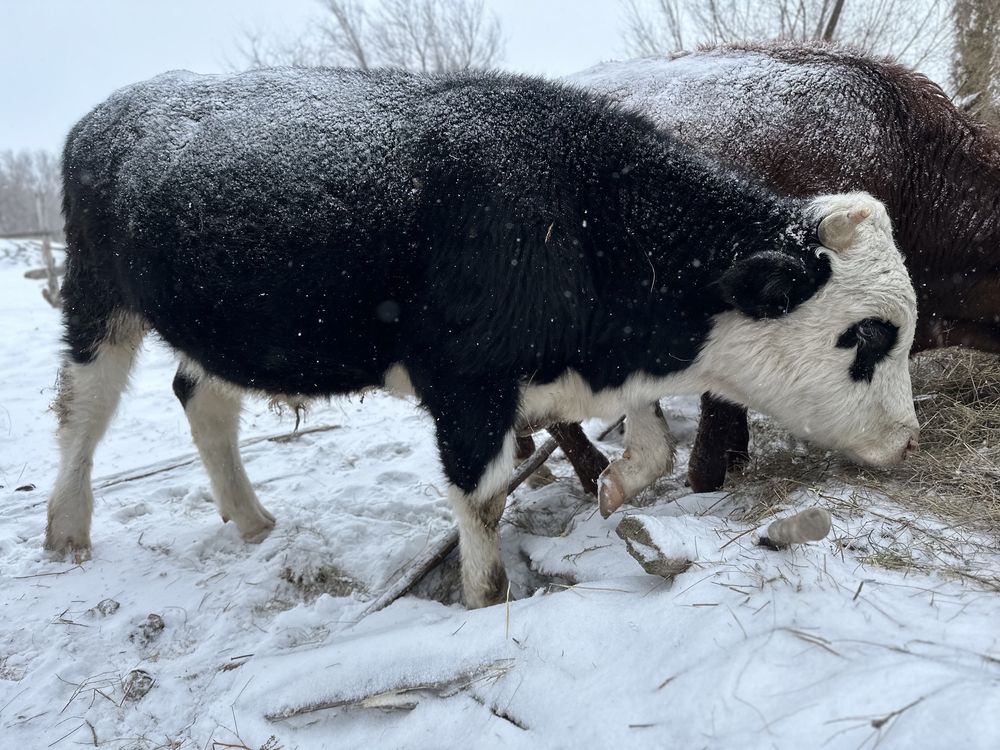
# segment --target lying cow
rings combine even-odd
[[[934,82],[898,64],[836,45],[790,43],[724,47],[675,57],[603,64],[572,77],[573,82],[604,94],[648,116],[683,141],[702,146],[726,162],[760,175],[781,194],[805,197],[831,192],[865,190],[885,202],[917,293],[919,316],[913,351],[958,344],[1000,353],[1000,137],[957,109]],[[706,395],[689,471],[690,486],[699,492],[719,488],[725,477],[727,463],[747,455],[748,434],[745,408]]]
[[[422,78],[398,71],[265,70],[225,77],[172,73],[118,91],[70,132],[63,161],[68,262],[64,292],[67,351],[58,401],[61,468],[49,503],[46,547],[88,555],[93,498],[90,479],[93,452],[118,403],[140,341],[153,328],[183,360],[174,382],[224,520],[233,520],[247,539],[264,535],[275,521],[257,500],[240,460],[237,437],[241,392],[298,398],[351,393],[376,385],[416,394],[433,417],[441,458],[459,527],[465,602],[474,607],[498,602],[508,591],[497,539],[518,424],[629,413],[627,477],[662,472],[673,458],[666,426],[645,407],[665,394],[712,391],[772,414],[796,432],[876,465],[897,463],[916,442],[917,430],[906,360],[915,326],[915,298],[882,205],[866,194],[832,195],[809,201],[780,198],[600,98],[540,80],[479,73]]]

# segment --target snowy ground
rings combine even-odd
[[[57,470],[52,399],[59,335],[58,316],[39,295],[43,282],[23,279],[26,265],[15,256],[0,261],[0,747],[21,748],[92,746],[115,748],[507,748],[708,747],[847,748],[1000,747],[1000,596],[949,578],[901,573],[866,565],[839,541],[900,531],[885,525],[886,507],[835,516],[833,539],[778,553],[754,545],[751,527],[732,519],[739,503],[726,494],[686,495],[676,474],[625,513],[646,513],[684,534],[695,551],[695,565],[671,584],[642,572],[614,532],[622,513],[605,521],[569,477],[538,490],[519,489],[525,509],[504,530],[504,556],[524,599],[471,613],[458,606],[410,596],[364,619],[360,612],[394,574],[452,526],[427,420],[413,404],[379,394],[316,406],[303,427],[337,426],[286,442],[258,441],[243,452],[258,493],[280,523],[260,545],[245,545],[231,524],[223,525],[209,499],[207,478],[194,456],[181,409],[170,391],[174,362],[164,347],[149,341],[122,408],[96,457],[94,559],[78,567],[42,554],[46,496]],[[294,422],[253,401],[244,412],[244,438],[289,432]],[[681,438],[691,441],[693,401],[664,401]],[[136,700],[130,672],[143,669],[154,681],[148,693]],[[422,589],[453,597],[453,575],[443,574]],[[824,504],[815,493],[803,491],[801,506]],[[932,519],[909,519],[914,534],[923,522],[950,531]],[[555,461],[555,473],[568,477],[566,463]]]

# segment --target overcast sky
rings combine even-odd
[[[241,29],[258,29],[288,38],[321,12],[316,0],[0,0],[0,149],[41,148],[59,151],[65,134],[75,121],[117,87],[172,69],[183,68],[199,72],[219,72],[228,69],[228,61],[238,61],[235,44]],[[583,69],[599,61],[623,56],[619,0],[486,0],[500,18],[507,41],[504,68],[525,72],[558,75]]]

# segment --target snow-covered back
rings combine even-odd
[[[834,57],[829,59],[819,56],[793,61],[760,51],[722,50],[602,63],[564,79],[569,83],[604,94],[629,109],[641,112],[682,140],[703,147],[746,168],[755,161],[749,155],[760,149],[761,141],[773,144],[790,139],[799,144],[816,143],[816,153],[826,152],[837,140],[835,133],[869,133],[871,138],[851,139],[848,152],[839,161],[839,168],[845,172],[855,166],[861,175],[874,157],[884,125],[882,111],[871,81],[864,81]]]

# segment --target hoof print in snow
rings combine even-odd
[[[120,603],[110,598],[107,598],[102,600],[88,611],[91,616],[109,616],[115,613],[120,608]]]
[[[36,485],[31,483],[16,487],[14,491],[21,492],[28,492],[32,491],[36,489]]]
[[[794,515],[772,522],[758,540],[760,545],[773,550],[777,550],[786,548],[793,544],[799,544],[811,541],[819,541],[828,535],[832,526],[832,520],[829,512],[819,508],[811,508]]]
[[[295,588],[306,601],[312,601],[324,594],[334,597],[340,597],[349,596],[356,592],[365,593],[365,587],[359,582],[353,579],[334,566],[321,566],[313,568],[311,567],[304,570],[294,570],[289,567],[282,570],[281,577]]]
[[[130,637],[131,641],[138,641],[144,644],[148,644],[157,639],[165,627],[165,624],[161,616],[152,612]]]
[[[629,514],[617,525],[616,534],[625,541],[627,550],[640,565],[646,573],[657,575],[670,580],[687,570],[691,564],[691,560],[684,552],[683,545],[680,549],[670,538],[669,530],[665,528],[661,522],[654,518]]]
[[[122,683],[124,696],[124,700],[129,701],[137,701],[141,699],[150,691],[154,684],[154,678],[147,672],[140,669],[136,669],[127,674]]]

